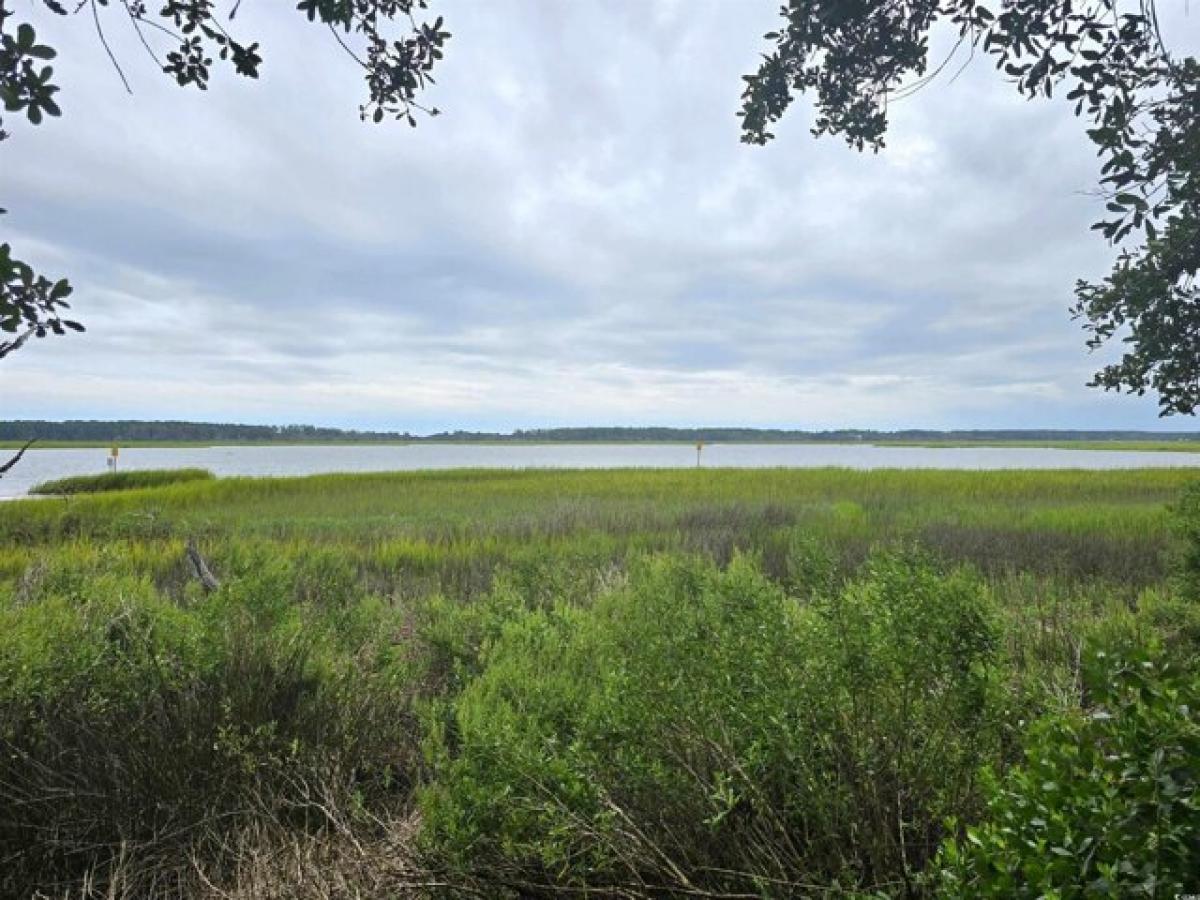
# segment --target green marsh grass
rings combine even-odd
[[[215,477],[210,471],[197,468],[117,471],[94,475],[74,476],[40,483],[30,488],[29,493],[35,495],[68,495],[162,487],[166,485],[214,479]]]

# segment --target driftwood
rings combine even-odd
[[[211,570],[199,552],[194,539],[189,539],[186,548],[186,554],[192,566],[194,573],[208,593],[215,591],[220,588],[220,583]]]
[[[37,438],[28,440],[13,457],[6,462],[0,465],[0,478],[18,463],[30,446],[34,444]]]

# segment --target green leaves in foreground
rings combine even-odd
[[[981,825],[967,829],[963,840],[947,842],[938,860],[944,897],[1171,897],[1197,891],[1200,866],[1200,677],[1138,652],[1115,654],[1097,653],[1086,676],[1088,708],[1047,718],[1033,726],[1026,741],[1026,764],[989,781],[988,813]]]

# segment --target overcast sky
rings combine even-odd
[[[221,73],[208,93],[180,90],[159,73],[113,16],[111,37],[135,91],[127,97],[84,15],[63,21],[39,9],[33,21],[60,53],[63,118],[35,130],[13,120],[13,138],[0,147],[0,204],[10,209],[2,233],[26,259],[72,278],[86,335],[40,341],[0,363],[0,416],[25,418],[175,418],[427,430],[575,424],[753,425],[799,427],[1195,427],[1194,419],[1157,420],[1153,401],[1100,393],[1083,386],[1099,363],[1068,313],[1074,279],[1104,275],[1113,253],[1088,227],[1097,216],[1095,157],[1068,105],[1023,102],[984,60],[894,106],[888,149],[861,156],[836,139],[810,137],[811,108],[799,101],[766,149],[738,143],[739,77],[753,69],[763,33],[774,28],[779,0],[513,0],[434,2],[453,35],[429,100],[445,113],[417,127],[359,122],[360,75],[325,34],[279,0],[244,0],[236,30],[261,42],[266,63],[260,82]]]

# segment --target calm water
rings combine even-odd
[[[697,459],[694,447],[686,444],[412,445],[389,446],[284,446],[177,448],[131,448],[120,451],[121,470],[191,467],[207,468],[219,476],[293,476],[319,473],[435,469],[466,467],[539,468],[693,467]],[[1096,469],[1159,467],[1200,467],[1200,453],[1007,448],[939,448],[897,447],[854,444],[715,444],[704,447],[704,467],[801,467],[995,469],[1022,468],[1044,469],[1063,468]],[[22,461],[0,481],[0,498],[22,496],[39,481],[72,475],[104,473],[107,449],[31,449]]]

